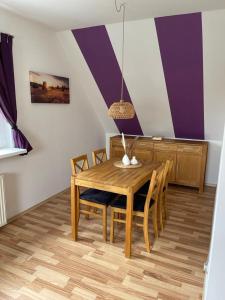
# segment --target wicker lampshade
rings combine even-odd
[[[123,100],[119,100],[121,101],[115,102],[110,106],[110,107],[108,111],[108,115],[114,119],[130,119],[134,118],[135,114],[135,111],[133,105],[129,102]]]

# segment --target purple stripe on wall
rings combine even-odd
[[[97,26],[94,27],[72,30],[72,32],[88,65],[92,74],[105,101],[108,109],[112,103],[120,99],[121,81],[121,71],[118,63],[107,32],[105,26]],[[143,133],[140,125],[136,115],[133,119],[127,120],[114,120],[120,132],[123,132],[127,134],[133,134],[142,135]],[[132,102],[125,83],[124,88],[124,97],[126,101]]]
[[[203,70],[202,28],[201,12],[183,15],[155,18],[155,22],[158,38],[165,78],[172,117],[175,135],[176,137],[183,138],[204,139],[204,127]]]

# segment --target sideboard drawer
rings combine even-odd
[[[145,141],[136,141],[135,146],[135,148],[142,148],[149,149],[153,149],[154,145],[153,142]]]
[[[138,161],[139,160],[144,160],[153,161],[153,150],[149,149],[150,148],[145,148],[145,149],[140,147],[136,147],[133,152],[133,155],[135,155]]]
[[[202,154],[202,146],[192,145],[178,145],[177,147],[177,151],[180,152],[184,152],[196,154]]]
[[[167,143],[169,144],[163,143],[155,143],[154,148],[154,150],[169,151],[176,151],[177,149],[177,145],[175,144],[171,144]]]
[[[112,142],[113,145],[117,145],[120,144],[121,146],[121,139],[113,139]]]
[[[112,140],[112,145],[115,146],[113,145],[118,146],[122,146],[122,138],[120,139],[117,138]],[[125,137],[125,141],[127,146],[130,144],[134,143],[134,139],[129,139]]]
[[[111,154],[110,152],[111,157],[117,157],[122,158],[124,154],[124,150],[122,146],[113,145],[113,147],[111,149]]]

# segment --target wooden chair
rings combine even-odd
[[[167,160],[165,164],[163,164],[164,168],[162,179],[162,184],[160,189],[158,205],[158,213],[159,227],[162,231],[163,230],[166,217],[167,213],[166,201],[166,197],[168,186],[169,178],[172,171],[173,163],[173,161]],[[141,195],[146,196],[148,191],[149,182],[147,182],[144,186],[143,185],[137,193]]]
[[[173,165],[173,161],[172,160],[168,161],[170,160],[167,161],[168,167],[168,172],[167,172],[164,184],[162,191],[161,199],[162,207],[162,213],[163,223],[167,218],[168,214],[167,203],[167,199],[168,185],[170,176],[172,172]],[[163,225],[164,227],[164,222]]]
[[[86,214],[84,215],[89,216],[91,215],[100,218],[102,218],[103,228],[103,238],[106,242],[107,238],[107,207],[114,198],[114,194],[109,192],[97,190],[98,189],[88,189],[81,193],[80,194],[79,186],[77,191],[79,196],[78,206],[77,208],[79,212],[79,216],[81,214]],[[89,167],[87,155],[81,155],[81,156],[74,158],[71,159],[72,175],[75,176],[80,172],[87,170]],[[80,208],[80,204],[85,207]],[[87,209],[84,208],[87,207]]]
[[[106,161],[107,159],[106,149],[104,147],[103,149],[99,149],[92,152],[93,166],[94,164],[94,166],[102,163]]]
[[[165,213],[165,196],[168,185],[168,181],[170,173],[169,171],[170,169],[171,163],[168,159],[164,165],[164,168],[162,178],[162,183],[160,189],[158,203],[158,211],[159,227],[162,231],[164,227],[164,224],[163,219],[165,219],[164,215]]]
[[[150,252],[149,226],[149,214],[152,213],[152,218],[155,238],[159,237],[158,236],[157,219],[157,205],[160,189],[162,178],[163,172],[163,168],[161,167],[158,169],[153,171],[151,178],[148,192],[146,197],[136,193],[134,197],[133,216],[143,218],[143,223],[134,223],[136,226],[143,227],[144,236],[147,252]],[[110,239],[110,243],[114,241],[114,222],[121,223],[127,223],[124,219],[114,217],[118,213],[126,217],[126,200],[127,202],[126,196],[122,195],[117,198],[111,203],[111,218]]]
[[[93,167],[94,166],[95,166],[102,163],[106,161],[107,159],[106,149],[104,148],[100,149],[99,149],[92,152]],[[97,209],[93,210],[96,211],[96,210]]]

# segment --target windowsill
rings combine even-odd
[[[27,153],[27,150],[26,149],[14,148],[2,148],[4,149],[0,149],[0,159],[16,156],[18,155]]]

